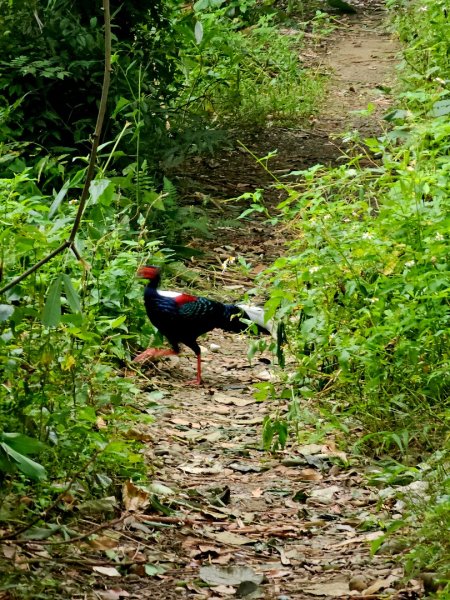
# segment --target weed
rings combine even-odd
[[[432,446],[436,441],[449,387],[448,325],[449,311],[445,298],[448,287],[448,248],[446,242],[448,203],[444,173],[447,169],[437,155],[431,167],[430,133],[444,132],[448,126],[445,119],[437,117],[427,130],[420,122],[410,134],[409,144],[402,153],[396,145],[389,149],[385,139],[383,167],[360,169],[356,163],[327,171],[316,168],[299,174],[305,181],[297,187],[284,186],[289,198],[279,205],[280,219],[290,223],[295,233],[288,256],[278,259],[265,275],[270,284],[271,296],[265,307],[271,315],[288,316],[287,334],[298,365],[293,378],[299,388],[319,392],[327,387],[335,395],[336,388],[353,398],[348,411],[355,415],[387,443],[387,437],[379,431],[391,430],[390,441],[403,453],[411,442]],[[435,425],[421,428],[422,417]],[[411,431],[411,414],[415,415],[416,427]]]

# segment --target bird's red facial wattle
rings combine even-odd
[[[150,266],[143,266],[138,269],[137,274],[138,277],[149,280],[153,280],[158,277],[160,273],[160,269],[158,267]]]

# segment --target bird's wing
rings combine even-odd
[[[185,293],[173,291],[158,290],[158,295],[167,298],[173,299],[178,307],[180,307],[187,303],[196,302],[198,299],[198,297]]]
[[[176,303],[178,307],[180,307],[186,304],[189,304],[194,303],[198,301],[198,297],[183,293],[175,298],[175,303]]]
[[[202,297],[196,297],[188,294],[184,294],[175,299],[178,309],[178,314],[189,321],[204,324],[199,328],[208,331],[216,327],[220,326],[221,318],[223,315],[223,304],[210,299]]]
[[[171,291],[158,291],[158,296],[163,298],[164,305],[169,302],[174,314],[181,316],[183,318],[192,318],[201,317],[205,312],[205,308],[207,308],[210,302],[206,299],[202,298],[186,293]]]
[[[199,336],[217,327],[221,327],[223,318],[223,305],[217,302],[201,297],[197,297],[186,294],[183,294],[171,300],[174,305],[174,311],[172,314],[172,322],[180,341],[189,345],[188,340],[194,340]]]

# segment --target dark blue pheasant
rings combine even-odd
[[[254,322],[260,331],[270,334],[272,327],[272,322],[265,323],[264,314],[262,308],[245,305],[224,304],[204,297],[198,297],[182,293],[161,291],[157,289],[160,282],[160,268],[152,266],[145,266],[138,270],[138,276],[148,281],[144,294],[144,300],[147,314],[151,322],[170,343],[172,349],[159,349],[151,348],[136,356],[134,361],[141,362],[150,358],[178,354],[180,350],[179,345],[184,344],[193,350],[197,357],[197,377],[194,383],[201,384],[201,350],[196,340],[199,336],[213,329],[217,328],[230,332],[242,332],[249,328],[249,321]]]

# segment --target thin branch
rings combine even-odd
[[[93,140],[89,164],[85,182],[82,192],[79,206],[73,227],[68,240],[71,246],[72,246],[79,227],[86,203],[89,196],[89,187],[94,175],[95,165],[98,147],[103,123],[106,110],[110,81],[111,69],[111,26],[109,0],[103,0],[105,31],[105,62],[104,75],[101,98]]]
[[[0,290],[0,294],[6,291],[27,277],[32,273],[48,262],[54,257],[70,246],[68,239],[58,247],[47,256],[31,267],[24,272],[18,277],[5,286]]]
[[[89,188],[94,175],[98,147],[106,109],[109,90],[111,70],[111,21],[109,0],[103,0],[105,38],[105,58],[104,75],[100,102],[95,130],[93,136],[92,144],[88,168],[84,185],[74,223],[68,239],[47,256],[31,267],[0,289],[0,294],[2,294],[16,285],[60,253],[70,247],[74,252],[78,259],[82,259],[79,254],[74,245],[75,238],[79,228],[89,195]]]

